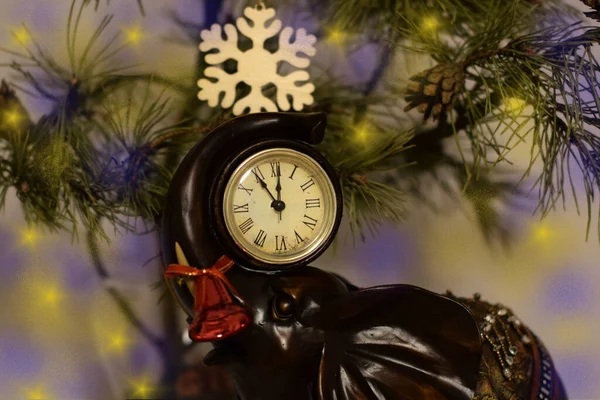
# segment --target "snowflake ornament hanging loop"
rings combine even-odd
[[[201,31],[200,50],[204,53],[214,50],[218,52],[205,54],[205,62],[210,65],[204,71],[204,75],[212,80],[203,78],[198,81],[199,90],[198,99],[207,101],[209,106],[214,107],[220,105],[226,109],[233,106],[233,115],[240,115],[247,110],[251,113],[266,111],[288,111],[292,108],[296,111],[301,111],[304,107],[313,103],[314,84],[307,82],[311,75],[305,70],[310,64],[310,58],[298,56],[303,54],[309,57],[316,55],[316,36],[307,33],[302,27],[296,31],[295,40],[291,40],[294,30],[291,26],[281,29],[282,25],[280,19],[275,19],[275,10],[266,6],[260,0],[255,7],[244,8],[244,16],[253,23],[252,27],[245,18],[241,17],[236,20],[236,26],[227,23],[223,28],[225,39],[222,35],[221,25],[215,24],[210,29]],[[265,49],[265,41],[279,34],[279,48],[274,54]],[[250,87],[250,94],[236,101],[236,87],[242,81]],[[249,38],[253,46],[244,52],[238,48],[238,32]],[[217,66],[231,59],[237,61],[237,72],[230,74]],[[270,83],[276,87],[276,102],[265,96],[261,90]],[[285,75],[279,75],[278,66],[280,62],[286,62],[297,70]]]

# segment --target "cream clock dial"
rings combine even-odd
[[[286,148],[271,148],[257,153],[244,160],[233,172],[226,186],[223,199],[223,214],[226,227],[231,236],[241,249],[262,262],[273,264],[286,264],[295,262],[312,254],[329,238],[333,231],[336,217],[336,200],[334,186],[323,168],[311,157],[298,151]]]

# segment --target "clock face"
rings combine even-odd
[[[271,264],[284,264],[293,263],[311,255],[321,247],[333,233],[336,217],[336,196],[334,187],[329,177],[318,163],[308,155],[288,148],[271,148],[257,153],[244,160],[233,172],[226,186],[222,205],[225,224],[229,233],[238,246],[244,251],[260,261]]]

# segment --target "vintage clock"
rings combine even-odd
[[[200,269],[212,268],[223,255],[232,260],[241,268],[268,273],[279,270],[302,267],[314,260],[326,250],[333,240],[340,224],[342,212],[342,196],[339,180],[332,166],[314,147],[324,139],[326,116],[322,113],[259,113],[238,117],[219,126],[200,141],[186,156],[175,173],[168,192],[161,226],[163,258],[166,265],[178,262],[175,243],[181,249],[190,265]],[[193,297],[185,285],[178,285],[171,280],[171,285],[189,314],[193,315]]]
[[[225,249],[243,263],[259,268],[280,269],[284,267],[303,265],[314,259],[324,251],[332,240],[338,225],[341,208],[339,200],[339,185],[336,177],[322,156],[307,144],[284,140],[267,140],[251,146],[240,154],[225,170],[217,189],[214,208],[217,224],[217,233]]]

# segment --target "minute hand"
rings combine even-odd
[[[265,189],[273,201],[276,201],[275,197],[272,194],[269,190],[266,183],[253,171],[252,171],[261,185],[262,188]]]
[[[277,170],[277,183],[276,187],[277,195],[277,207],[280,207],[282,203],[281,200],[281,189],[282,189],[280,180],[281,174],[280,168],[278,165]],[[279,221],[283,220],[282,219],[282,209],[277,208],[273,207],[279,212]]]
[[[281,201],[281,184],[280,180],[281,174],[280,167],[278,167],[277,170],[277,184],[275,190],[276,188],[277,194],[277,201]]]

